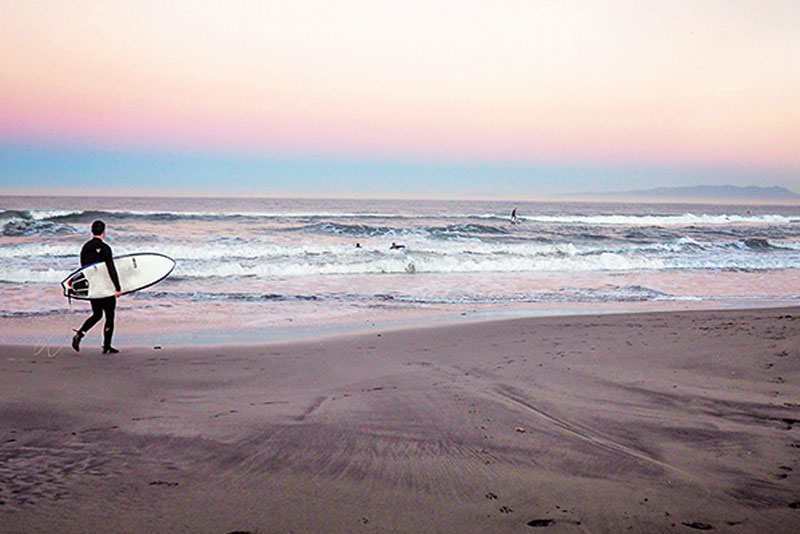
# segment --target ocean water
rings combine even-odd
[[[0,197],[0,315],[7,324],[26,320],[63,325],[87,313],[88,305],[63,298],[59,283],[79,265],[79,247],[90,237],[89,224],[98,217],[108,223],[107,240],[116,254],[153,251],[172,256],[178,264],[170,277],[156,286],[119,299],[120,319],[153,327],[184,331],[243,330],[258,332],[289,328],[320,329],[333,325],[481,314],[574,312],[673,307],[784,305],[800,303],[800,207],[642,204],[368,200]],[[515,207],[519,218],[514,224],[508,215]],[[390,249],[394,241],[405,248]]]

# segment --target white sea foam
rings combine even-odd
[[[78,267],[80,247],[88,237],[84,222],[99,217],[111,225],[109,241],[116,255],[150,251],[164,253],[178,261],[174,273],[153,291],[175,298],[175,305],[212,300],[221,306],[240,301],[260,307],[300,302],[315,313],[326,305],[332,308],[356,301],[366,310],[375,304],[376,294],[400,303],[614,302],[676,300],[701,292],[704,300],[731,293],[730,287],[714,287],[714,279],[771,271],[759,278],[784,281],[768,294],[777,295],[800,267],[800,210],[788,207],[748,214],[712,212],[713,207],[674,212],[652,205],[626,205],[624,214],[618,205],[530,204],[520,206],[521,223],[510,225],[508,203],[433,202],[421,203],[402,201],[368,203],[329,201],[261,201],[253,199],[103,199],[102,206],[85,211],[71,209],[87,203],[67,200],[60,204],[52,200],[0,212],[0,313],[38,313],[52,308],[60,293],[59,282]],[[128,300],[132,307],[149,298],[150,289]],[[743,295],[759,294],[762,281],[742,289]],[[404,250],[388,250],[392,240],[406,245]],[[683,281],[685,277],[704,280],[694,285]],[[651,284],[670,293],[644,287]]]
[[[33,220],[42,220],[54,218],[59,217],[64,217],[78,215],[84,212],[80,210],[32,210],[28,212]]]
[[[174,258],[179,263],[174,275],[184,277],[249,277],[270,278],[356,274],[413,273],[486,273],[557,271],[568,272],[657,270],[662,269],[785,269],[798,267],[800,246],[795,242],[775,243],[763,241],[770,248],[766,251],[735,242],[721,243],[701,243],[692,238],[684,237],[664,243],[593,246],[571,244],[452,242],[436,242],[420,239],[401,251],[390,251],[384,246],[357,249],[349,244],[207,244],[196,246],[164,243],[157,250]],[[0,261],[6,272],[1,278],[6,281],[55,281],[54,275],[39,274],[55,268],[63,269],[65,275],[77,266],[79,246],[72,244],[50,244],[28,243],[0,247]],[[114,247],[117,255],[144,251],[131,247]]]
[[[31,283],[40,284],[56,284],[61,282],[71,272],[52,268],[43,270],[32,268],[3,266],[0,270],[0,282],[9,283],[27,284]]]
[[[651,270],[665,268],[665,262],[659,258],[627,257],[620,254],[606,253],[587,256],[532,256],[510,255],[503,256],[483,255],[408,254],[400,256],[385,255],[348,261],[336,261],[296,257],[279,262],[251,262],[234,260],[221,262],[195,262],[179,263],[174,276],[203,278],[214,277],[238,277],[279,278],[313,276],[366,274],[393,274],[474,273],[487,274],[494,273],[555,271],[566,272]]]
[[[25,212],[34,220],[43,220],[55,218],[77,217],[88,213],[95,214],[107,214],[113,216],[134,216],[143,218],[165,216],[180,218],[218,218],[222,219],[239,217],[273,219],[323,220],[354,219],[369,221],[373,219],[384,220],[467,220],[472,219],[508,222],[509,218],[506,214],[486,213],[455,213],[427,214],[356,211],[339,212],[335,211],[251,211],[245,210],[233,212],[186,210],[145,210],[111,209],[98,210],[34,209]],[[799,218],[776,214],[696,214],[689,212],[681,214],[581,214],[555,215],[527,214],[519,219],[519,223],[533,223],[600,225],[651,226],[749,224],[769,224],[784,225],[800,222]],[[10,211],[0,212],[0,220],[7,218]]]
[[[80,249],[80,245],[54,244],[27,243],[23,244],[6,245],[0,248],[0,258],[34,258],[39,257],[44,259],[62,256],[66,257],[70,256],[78,258]]]
[[[525,216],[526,221],[545,223],[572,224],[601,225],[646,226],[680,226],[705,225],[756,224],[773,224],[784,225],[792,223],[794,219],[781,215],[729,215],[725,214],[717,215],[686,213],[682,215],[621,215],[615,214],[601,215]]]

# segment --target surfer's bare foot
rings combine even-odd
[[[109,353],[114,354],[119,353],[119,350],[116,349],[110,346],[108,347],[104,347],[102,353],[103,351],[103,354]]]

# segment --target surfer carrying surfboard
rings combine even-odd
[[[115,288],[115,294],[108,297],[90,300],[93,314],[87,319],[72,339],[72,346],[75,351],[80,351],[80,341],[92,327],[105,315],[103,343],[103,354],[120,352],[111,346],[111,340],[113,335],[116,300],[121,293],[121,288],[117,271],[114,265],[111,247],[103,241],[105,234],[106,225],[103,221],[97,220],[92,223],[91,230],[94,237],[84,244],[81,250],[80,258],[81,266],[102,262],[106,264],[110,278]]]

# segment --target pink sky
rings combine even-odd
[[[148,147],[272,153],[482,159],[501,161],[563,161],[756,166],[800,170],[800,4],[794,1],[550,2],[468,0],[413,2],[346,1],[241,2],[67,1],[4,2],[0,24],[0,141],[19,143],[53,142],[139,148]]]

